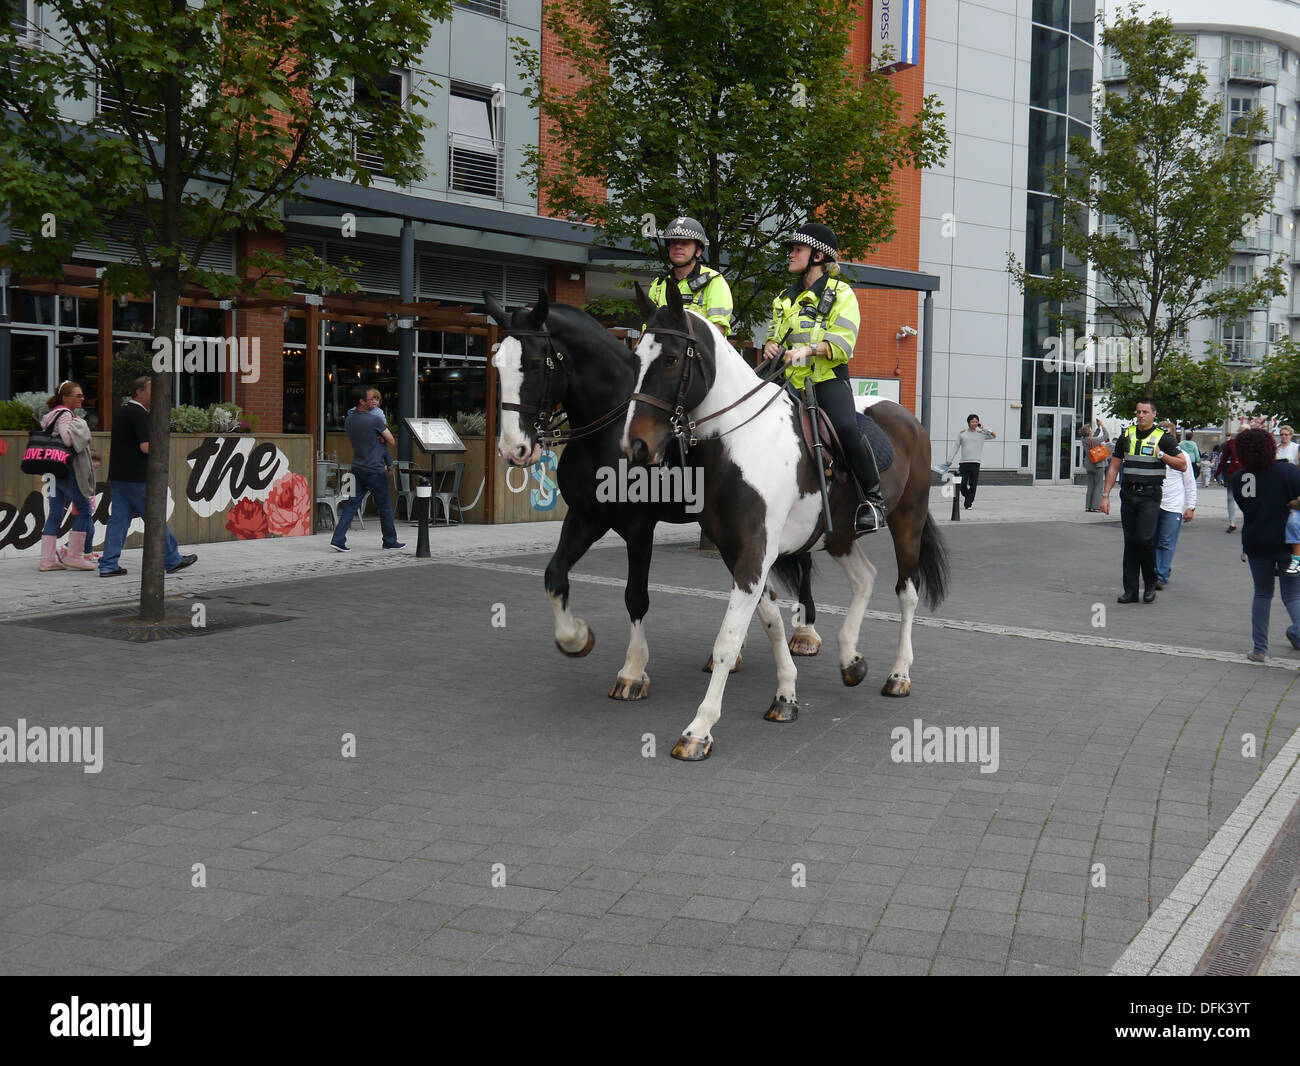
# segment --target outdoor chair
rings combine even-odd
[[[416,494],[411,482],[414,463],[408,460],[396,460],[390,472],[392,476],[393,486],[393,506],[395,520],[398,515],[399,505],[404,502],[406,519],[410,521],[414,519],[414,502],[416,498]]]
[[[459,495],[465,464],[464,462],[456,462],[451,472],[451,482],[450,491],[438,491],[433,494],[432,500],[441,505],[447,524],[452,524],[450,512],[453,505],[458,513],[457,524],[463,522],[463,515]],[[439,487],[442,488],[446,483],[446,471]],[[430,519],[436,519],[436,509]]]

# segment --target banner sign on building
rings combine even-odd
[[[872,45],[873,64],[879,62],[884,49],[888,47],[892,59],[880,69],[888,71],[918,65],[920,53],[920,9],[922,0],[873,0]]]
[[[871,379],[854,377],[850,379],[851,386],[855,395],[888,399],[896,402],[901,402],[900,381],[896,379]]]

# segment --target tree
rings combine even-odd
[[[937,97],[928,97],[914,115],[902,115],[902,98],[885,73],[856,74],[847,63],[849,35],[862,6],[854,0],[725,0],[704,6],[685,0],[573,0],[547,7],[547,29],[580,73],[575,78],[542,82],[537,54],[521,48],[516,53],[529,71],[528,99],[541,110],[544,138],[553,132],[554,144],[530,152],[527,169],[552,213],[594,223],[606,241],[628,240],[636,249],[656,259],[655,235],[676,214],[697,217],[710,240],[706,261],[717,269],[727,255],[726,273],[742,328],[767,317],[773,292],[786,284],[780,240],[812,216],[837,230],[842,258],[860,258],[893,235],[898,198],[895,166],[930,167],[941,161],[946,143]]]
[[[1183,427],[1192,428],[1221,424],[1231,413],[1233,375],[1225,360],[1221,346],[1210,345],[1206,357],[1198,361],[1185,350],[1174,350],[1166,355],[1160,377],[1151,383],[1129,373],[1115,373],[1111,380],[1108,408],[1113,417],[1132,418],[1136,403],[1145,398],[1154,401],[1161,420],[1168,419]]]
[[[347,288],[341,275],[310,254],[281,259],[262,252],[236,266],[250,279],[213,272],[197,265],[204,250],[217,238],[241,229],[281,229],[280,204],[307,178],[343,176],[368,186],[372,171],[358,159],[358,145],[400,184],[420,176],[421,116],[376,88],[394,67],[414,67],[437,19],[448,12],[451,0],[265,0],[203,0],[196,6],[184,0],[53,0],[43,5],[47,31],[41,38],[6,21],[0,28],[0,104],[9,114],[0,127],[0,207],[11,226],[31,234],[29,246],[12,243],[0,252],[19,272],[58,274],[75,246],[116,220],[129,230],[134,260],[106,268],[108,293],[153,292],[156,297],[155,341],[171,343],[178,319],[177,300],[190,284],[220,296],[252,292],[289,293],[289,276],[310,287]],[[150,623],[163,620],[163,564],[171,374],[154,372],[140,617]],[[90,120],[75,123],[65,118],[66,101],[96,101]],[[426,102],[416,85],[406,101],[413,109]]]
[[[1243,389],[1243,399],[1255,402],[1257,414],[1295,425],[1300,422],[1300,346],[1289,340],[1274,342],[1271,353],[1264,358],[1257,372],[1248,379]]]
[[[1127,81],[1116,91],[1102,89],[1094,108],[1098,147],[1081,137],[1070,138],[1070,159],[1056,168],[1050,190],[1065,207],[1054,218],[1053,232],[1064,253],[1063,262],[1047,276],[1035,276],[1013,258],[1009,268],[1023,290],[1067,306],[1081,307],[1086,291],[1084,265],[1093,267],[1100,282],[1094,292],[1099,318],[1115,323],[1116,335],[1137,346],[1152,370],[1144,394],[1152,396],[1165,362],[1188,323],[1199,318],[1237,318],[1262,301],[1286,291],[1281,259],[1259,272],[1247,283],[1227,287],[1219,282],[1246,224],[1269,212],[1276,178],[1268,167],[1256,167],[1250,158],[1252,145],[1268,118],[1261,108],[1233,120],[1230,135],[1225,135],[1223,103],[1206,98],[1207,78],[1195,63],[1193,48],[1166,17],[1142,21],[1135,6],[1102,32],[1101,43],[1127,67]],[[1103,225],[1090,229],[1089,212],[1101,217]]]

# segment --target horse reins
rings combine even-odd
[[[556,346],[548,329],[544,325],[538,330],[509,330],[506,336],[519,337],[544,337],[547,345],[545,361],[546,371],[541,399],[535,407],[502,401],[500,405],[503,410],[516,412],[522,417],[532,418],[539,445],[544,449],[551,444],[563,444],[594,434],[622,415],[631,400],[626,400],[610,411],[584,426],[562,430],[551,430],[557,423],[568,419],[568,412],[558,413],[555,402],[550,400],[554,375],[557,370],[567,376],[568,372],[563,353]]]

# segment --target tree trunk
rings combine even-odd
[[[155,293],[157,312],[154,337],[165,339],[167,346],[162,350],[171,353],[172,359],[163,372],[154,371],[151,376],[152,392],[150,411],[144,543],[140,603],[141,621],[148,623],[161,623],[165,614],[165,571],[167,502],[169,474],[169,431],[175,361],[180,356],[174,345],[180,285],[174,274],[170,277],[159,276]]]

